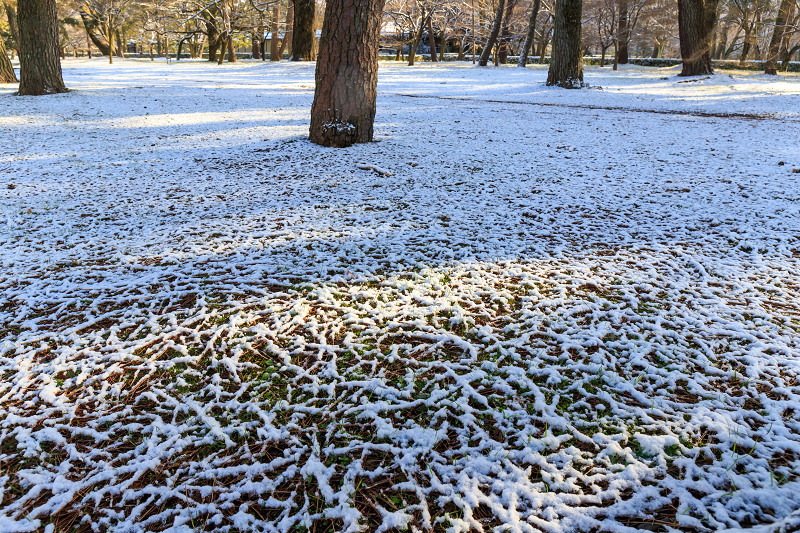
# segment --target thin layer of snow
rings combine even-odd
[[[305,141],[313,86],[313,64],[243,62],[222,67],[199,62],[70,61],[63,63],[69,94],[35,98],[11,96],[13,85],[0,88],[0,456],[0,529],[32,531],[54,516],[100,530],[196,529],[286,531],[324,519],[347,531],[442,525],[457,531],[505,526],[510,531],[634,531],[639,520],[667,515],[675,527],[714,530],[791,522],[800,505],[800,223],[799,78],[729,74],[683,83],[671,69],[587,69],[586,81],[602,90],[547,90],[542,68],[477,69],[462,65],[381,65],[375,143],[342,149],[321,148]]]

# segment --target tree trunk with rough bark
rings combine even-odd
[[[285,30],[284,35],[279,52],[279,57],[283,57],[284,53],[288,53],[291,57],[293,33],[294,9],[294,4],[290,2],[287,11],[285,23]]]
[[[540,0],[534,0],[529,20],[528,30],[526,36],[517,66],[520,67],[526,67],[528,56],[534,42],[535,37],[536,23],[541,3]]]
[[[58,21],[55,0],[18,0],[18,21],[20,37],[20,78],[19,95],[41,95],[68,92],[63,81],[59,53]]]
[[[294,19],[292,41],[292,61],[309,61],[313,59],[314,30],[314,17],[316,8],[316,4],[315,0],[296,0],[294,3]]]
[[[680,76],[689,76],[713,74],[713,70],[710,52],[712,36],[717,16],[717,8],[719,0],[678,0],[680,50],[683,66]]]
[[[281,60],[281,56],[279,36],[280,24],[280,10],[279,4],[277,4],[272,10],[271,32],[270,49],[270,61],[276,62]]]
[[[229,33],[227,36],[227,47],[228,53],[227,62],[236,62],[237,60],[233,43],[233,39],[232,34]]]
[[[564,88],[583,88],[583,69],[581,31],[582,0],[557,0],[555,11],[551,58],[546,85],[551,86],[558,86]]]
[[[212,62],[216,62],[220,41],[220,35],[218,29],[218,21],[213,15],[209,14],[209,18],[206,24],[206,28],[208,48],[208,61]]]
[[[6,50],[4,40],[0,37],[0,83],[15,83],[18,81],[14,70]]]
[[[628,0],[619,0],[618,5],[619,14],[618,21],[618,27],[617,48],[615,56],[615,64],[628,64],[629,60],[629,49],[630,33],[628,23]]]
[[[478,64],[483,67],[487,65],[493,48],[499,36],[504,16],[505,0],[499,0],[498,3],[492,28],[489,38],[482,51]]]
[[[774,28],[769,47],[765,68],[765,74],[772,75],[777,75],[778,63],[781,54],[781,50],[791,7],[791,0],[781,0]]]
[[[343,147],[371,141],[373,137],[373,126],[376,109],[379,35],[383,12],[384,0],[328,0],[326,7],[316,71],[316,90],[311,112],[310,141],[324,146]]]

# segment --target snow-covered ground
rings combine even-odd
[[[679,79],[675,69],[586,69],[590,89],[572,92],[543,87],[546,70],[381,63],[375,143],[343,149],[324,149],[305,141],[313,87],[313,64],[244,62],[220,67],[200,62],[68,60],[63,66],[69,94],[33,98],[12,96],[14,85],[0,88],[0,531],[270,531],[341,530],[557,531],[714,530],[773,525],[764,532],[800,522],[800,77],[726,73],[705,79]]]

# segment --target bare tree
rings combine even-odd
[[[526,36],[520,55],[517,67],[525,67],[527,63],[527,59],[534,42],[536,30],[536,22],[539,12],[541,1],[539,0],[534,0],[530,14]]]
[[[482,51],[480,58],[478,62],[479,66],[486,66],[490,57],[492,49],[496,42],[501,29],[503,19],[505,10],[505,0],[499,0],[497,6],[491,32],[487,41]]]

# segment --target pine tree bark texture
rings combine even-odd
[[[18,22],[20,37],[20,78],[19,95],[42,95],[67,92],[62,76],[58,43],[58,24],[55,0],[18,0]]]
[[[615,61],[618,64],[628,64],[629,60],[629,49],[630,33],[628,23],[628,0],[619,0],[618,9],[619,9],[618,26],[618,37],[617,41],[618,45]]]
[[[711,58],[711,44],[713,32],[717,16],[717,8],[719,0],[678,0],[678,7],[680,50],[683,65],[680,76],[689,76],[713,74],[713,70]]]
[[[534,0],[529,20],[528,29],[517,66],[524,68],[527,63],[529,53],[533,45],[535,37],[536,23],[540,7],[540,0]]]
[[[504,16],[505,0],[499,0],[496,11],[491,33],[482,51],[478,62],[479,66],[487,66],[492,50],[500,32]]]
[[[357,143],[371,142],[373,135],[373,126],[376,109],[379,34],[385,0],[328,0],[326,7],[317,63],[315,96],[311,111],[310,140],[317,144],[333,147],[345,147]]]
[[[0,37],[0,83],[15,83],[18,81],[16,75],[6,50],[4,40]]]
[[[313,57],[314,31],[314,17],[316,8],[316,4],[315,0],[295,0],[294,5],[294,19],[292,41],[292,61],[310,61]]]
[[[581,33],[582,0],[556,0],[551,58],[546,85],[551,86],[558,86],[564,88],[583,88],[583,67]]]
[[[777,75],[778,63],[781,53],[781,49],[785,34],[790,11],[792,6],[790,0],[781,0],[776,20],[768,51],[767,60],[765,66],[765,74],[772,75]]]

